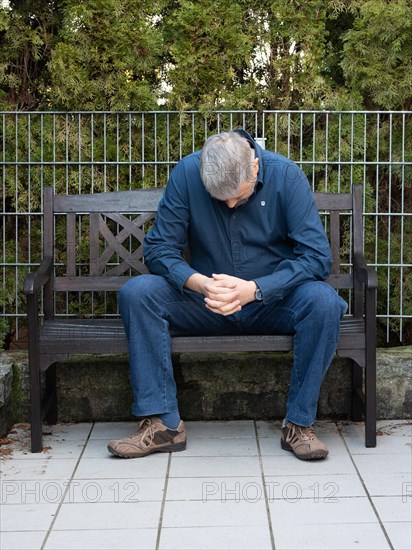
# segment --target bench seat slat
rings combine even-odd
[[[53,321],[45,321],[40,333],[40,354],[57,353],[84,354],[91,353],[128,353],[127,342],[121,319],[89,319],[79,320],[62,319]],[[172,352],[208,352],[231,351],[236,352],[253,351],[293,351],[293,335],[249,335],[183,336],[172,333]],[[345,316],[341,324],[341,335],[338,350],[353,349],[363,349],[365,340],[365,329],[364,320]]]

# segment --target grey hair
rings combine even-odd
[[[203,184],[211,196],[219,200],[225,200],[235,197],[242,183],[246,181],[250,181],[253,175],[253,168],[254,152],[251,148],[247,140],[236,132],[226,132],[211,136],[206,141],[203,147],[200,157],[200,174]]]

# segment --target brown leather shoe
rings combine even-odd
[[[117,456],[124,458],[136,458],[145,456],[155,452],[171,452],[184,450],[186,447],[186,440],[184,424],[182,420],[175,431],[166,427],[158,417],[150,417],[144,419],[139,423],[139,427],[137,432],[125,438],[109,441],[108,446],[109,452]]]
[[[321,459],[326,457],[329,452],[327,448],[323,442],[319,440],[313,427],[303,427],[290,422],[282,429],[281,445],[283,449],[294,453],[296,457],[303,460],[314,459]]]

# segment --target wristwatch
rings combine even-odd
[[[255,296],[255,300],[259,302],[263,301],[263,297],[261,289],[259,287],[255,281],[256,287]]]

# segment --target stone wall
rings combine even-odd
[[[257,419],[282,418],[285,408],[289,379],[293,358],[292,354],[268,353],[255,354],[247,353],[230,353],[226,354],[182,354],[173,358],[181,416],[187,420],[238,419],[250,418]],[[74,357],[58,366],[59,421],[118,421],[132,418],[130,412],[132,398],[129,384],[128,361],[127,356],[85,356]],[[379,419],[412,418],[412,346],[377,350],[377,414]],[[28,361],[26,352],[5,352],[0,355],[0,435],[4,434],[12,423],[29,421]],[[350,360],[335,358],[325,378],[319,401],[318,418],[345,419],[350,415]]]

